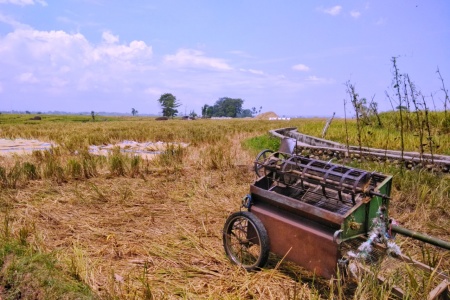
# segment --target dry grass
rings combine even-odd
[[[50,176],[36,180],[19,181],[16,188],[3,188],[0,198],[1,212],[1,220],[8,220],[9,235],[21,238],[38,251],[54,253],[63,269],[73,277],[86,283],[103,299],[334,299],[340,293],[338,288],[295,265],[272,258],[267,269],[260,272],[249,273],[231,264],[225,256],[222,244],[222,228],[228,215],[239,209],[242,197],[248,193],[249,185],[255,178],[251,169],[254,156],[241,146],[241,142],[257,135],[266,134],[268,129],[295,126],[309,134],[321,131],[323,120],[282,122],[251,121],[218,121],[212,125],[208,121],[190,122],[173,121],[161,125],[154,122],[119,122],[88,124],[75,124],[64,132],[64,126],[56,125],[55,132],[45,124],[32,132],[23,131],[24,136],[58,141],[65,145],[55,160],[64,168],[71,159],[79,159],[71,153],[76,146],[87,146],[92,140],[108,143],[124,139],[140,141],[156,140],[187,142],[192,144],[174,159],[168,157],[150,162],[140,161],[138,170],[130,173],[130,158],[119,157],[124,163],[125,173],[114,173],[109,160],[98,161],[96,176],[75,178],[65,175],[63,180]],[[443,238],[449,237],[448,229],[429,229],[430,224],[439,224],[431,218],[448,219],[448,203],[437,202],[432,205],[423,200],[410,211],[403,201],[414,201],[400,191],[394,189],[393,213],[409,228],[436,233]],[[32,161],[38,165],[36,156],[0,158],[0,163],[8,170],[18,162]],[[448,176],[435,189],[448,201]],[[415,223],[410,217],[426,212],[426,218]],[[5,128],[13,136],[17,135],[16,128]],[[428,190],[421,190],[413,195],[428,194]],[[354,290],[342,292],[352,298]],[[419,255],[422,250],[418,249],[413,253]],[[78,138],[81,130],[84,138]]]
[[[83,181],[70,181],[59,186],[47,181],[32,181],[26,188],[13,192],[5,199],[14,209],[13,232],[27,228],[29,243],[44,252],[54,251],[70,273],[95,289],[101,297],[126,299],[157,298],[177,298],[181,297],[214,299],[259,298],[274,298],[289,294],[311,295],[310,288],[305,284],[296,283],[294,279],[273,270],[257,273],[248,273],[233,265],[226,259],[222,245],[222,228],[228,214],[239,209],[241,197],[247,193],[248,185],[255,176],[248,170],[253,158],[241,149],[238,142],[232,142],[222,158],[217,158],[217,151],[212,150],[191,148],[187,154],[186,162],[181,169],[156,169],[139,178],[121,177],[104,178],[98,177]]]

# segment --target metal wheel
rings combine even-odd
[[[265,175],[263,170],[264,164],[267,160],[274,152],[274,151],[268,149],[261,151],[257,156],[254,164],[254,168],[255,172],[258,177],[258,178],[263,176]]]
[[[225,224],[223,231],[223,243],[225,251],[229,259],[234,263],[241,266],[247,270],[255,270],[264,267],[268,258],[270,249],[269,242],[269,238],[266,229],[260,220],[252,212],[236,212],[229,216]]]
[[[266,162],[264,170],[264,175],[267,177],[271,176],[273,180],[278,180],[279,178],[279,174],[286,161],[286,160],[290,158],[289,154],[278,152],[274,152],[269,158]]]

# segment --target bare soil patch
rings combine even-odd
[[[141,143],[129,140],[125,140],[117,144],[99,145],[101,146],[93,145],[89,146],[89,152],[96,155],[103,155],[105,156],[111,153],[115,148],[119,148],[121,152],[140,156],[145,159],[150,160],[170,147],[187,147],[188,143],[165,143],[160,141],[156,142],[145,142]],[[53,143],[27,139],[0,139],[0,156],[6,156],[15,154],[18,155],[23,155],[30,154],[34,151],[38,151],[43,150],[48,151],[57,145]]]
[[[38,141],[40,140],[18,139],[13,140],[9,139],[0,139],[0,155],[7,156],[5,155],[20,154],[18,155],[25,154],[29,154],[33,151],[40,150],[50,150],[54,144],[48,142]]]

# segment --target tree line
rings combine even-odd
[[[201,115],[203,118],[220,117],[228,117],[235,118],[252,117],[257,114],[261,112],[262,106],[257,110],[255,106],[250,109],[244,109],[243,106],[244,100],[239,98],[222,97],[217,100],[213,105],[206,104],[202,106],[201,111]],[[161,95],[158,101],[162,109],[162,113],[164,117],[168,117],[172,118],[178,115],[178,107],[181,106],[181,102],[177,100],[173,94],[169,93],[166,93]],[[197,114],[193,111],[188,115],[192,117],[197,117]]]

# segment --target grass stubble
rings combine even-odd
[[[2,133],[8,137],[27,137],[55,141],[61,145],[51,156],[35,153],[29,157],[0,157],[0,163],[9,181],[3,182],[0,200],[3,225],[0,238],[5,245],[13,245],[2,250],[0,278],[3,284],[0,295],[12,297],[14,290],[25,298],[44,299],[59,293],[68,299],[83,298],[124,299],[388,299],[392,296],[388,285],[380,285],[375,278],[361,278],[361,284],[343,284],[338,280],[324,280],[294,264],[271,257],[268,267],[259,272],[247,272],[229,262],[225,256],[222,244],[222,228],[227,216],[239,209],[242,197],[248,193],[249,185],[255,178],[251,167],[257,151],[246,144],[256,136],[265,136],[270,128],[295,127],[307,134],[318,135],[325,121],[318,119],[302,119],[280,122],[245,120],[201,120],[190,122],[176,120],[160,123],[144,118],[93,123],[53,123],[8,125],[2,127]],[[448,240],[450,236],[449,175],[415,171],[398,172],[391,164],[362,163],[359,167],[394,175],[391,214],[402,226]],[[153,161],[139,160],[116,152],[108,158],[91,156],[86,151],[88,143],[113,143],[124,139],[142,141],[186,142],[191,144],[186,148],[174,148]],[[441,251],[399,236],[397,241],[406,254],[449,271],[448,251]],[[43,282],[35,283],[40,292],[33,294],[18,282],[30,282],[36,275],[30,270],[17,271],[22,253],[28,251],[28,257],[48,255],[45,265],[61,275],[51,275]],[[399,273],[392,275],[391,281],[410,288],[409,299],[418,299],[433,287]],[[342,139],[343,122],[335,121],[327,134],[329,138]],[[64,278],[73,282],[70,292],[57,290],[53,277]],[[28,171],[14,176],[14,167]]]

